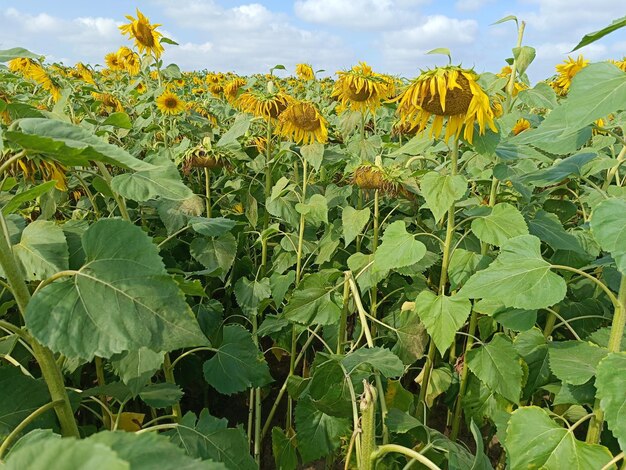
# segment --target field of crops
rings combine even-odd
[[[435,50],[444,65],[408,79],[387,75],[363,63],[322,79],[308,63],[292,71],[278,65],[265,73],[243,77],[231,73],[185,72],[160,60],[164,49],[178,46],[138,11],[121,30],[120,49],[105,56],[103,65],[56,65],[23,48],[0,52],[0,469],[142,469],[497,469],[598,470],[623,468],[626,439],[626,166],[626,58],[594,63],[575,53],[547,79],[531,85],[526,74],[536,50],[523,44],[524,23],[511,16],[502,20],[519,31],[519,41],[501,70],[480,74],[453,64],[446,49]],[[582,39],[582,47],[626,24],[626,18]]]

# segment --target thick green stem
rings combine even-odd
[[[417,460],[417,461],[430,470],[442,470],[442,469],[425,456],[413,450],[406,447],[394,444],[387,444],[385,445],[379,446],[372,456],[372,460],[376,460],[388,453],[399,453],[411,459]]]
[[[548,338],[552,333],[554,329],[557,317],[556,316],[554,312],[554,310],[549,310],[546,317],[546,321],[543,332],[544,338]],[[558,306],[554,306],[554,309],[558,311]]]
[[[174,370],[170,358],[169,353],[165,353],[163,367],[164,375],[166,382],[172,384],[177,384],[174,376]],[[172,407],[172,414],[175,418],[173,419],[178,423],[182,417],[182,411],[179,403],[175,403]]]
[[[363,470],[374,470],[374,462],[372,456],[376,449],[376,401],[377,393],[376,389],[372,387],[370,383],[364,380],[364,391],[360,401],[361,421],[361,464],[360,468]]]
[[[608,345],[608,350],[613,353],[620,352],[621,348],[621,342],[623,337],[626,320],[626,275],[623,275],[621,281],[614,312]],[[600,442],[600,437],[603,426],[604,414],[600,406],[600,400],[596,399],[593,410],[594,415],[589,425],[586,438],[586,442],[592,444],[596,444]]]
[[[104,373],[104,369],[103,365],[102,358],[96,356],[94,360],[95,369],[96,373],[97,383],[99,387],[103,387],[106,383]],[[103,404],[106,403],[106,396],[102,395],[98,397],[102,403],[101,407],[103,419],[103,423],[107,429],[111,429],[112,424],[108,417],[107,410]]]
[[[204,168],[205,184],[205,198],[206,212],[207,218],[211,218],[211,181],[210,168]]]
[[[55,360],[53,353],[29,335],[29,342],[48,388],[51,399],[55,404],[55,410],[61,426],[62,435],[79,437],[79,433],[65,386],[62,373]],[[15,260],[9,241],[4,235],[0,235],[0,265],[11,288],[20,313],[24,317],[30,298],[30,293]],[[4,218],[0,213],[0,222],[4,230],[6,226]]]
[[[624,145],[621,150],[616,159],[616,163],[613,167],[608,170],[606,179],[603,185],[602,189],[606,191],[609,187],[613,179],[618,171],[620,166],[626,157],[626,145]]]
[[[344,282],[343,299],[343,303],[338,332],[337,339],[337,343],[336,354],[343,354],[343,347],[346,340],[347,320],[348,311],[349,307],[350,291],[350,285],[346,276]]]
[[[379,190],[376,188],[374,198],[374,213],[373,228],[372,251],[372,255],[375,255],[379,241]],[[371,304],[371,309],[370,307],[372,317],[377,318],[377,293],[378,291],[376,283],[371,288],[370,294]],[[376,326],[374,322],[372,322],[371,327],[372,335],[376,336]]]
[[[131,221],[130,217],[128,213],[125,201],[123,197],[119,195],[112,189],[111,184],[112,177],[110,173],[106,167],[102,162],[95,162],[95,163],[103,177],[110,189],[114,199],[118,206],[121,215],[124,220]]]
[[[447,283],[451,249],[455,230],[455,204],[453,203],[448,210],[447,217],[446,236],[444,242],[439,287],[439,295],[444,295]],[[427,360],[424,367],[419,397],[419,404],[425,413],[426,407],[425,399],[427,391],[436,353],[436,349],[431,337]],[[455,176],[458,171],[458,162],[459,142],[455,137],[450,156],[450,170],[451,176]]]

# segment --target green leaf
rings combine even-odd
[[[412,310],[405,310],[398,313],[394,313],[386,318],[384,322],[396,329],[397,341],[391,351],[399,357],[405,365],[409,365],[423,357],[426,349],[428,338],[424,324],[420,320],[419,316]]]
[[[150,380],[150,379],[163,363],[164,356],[162,352],[156,352],[144,347],[131,351],[127,351],[117,356],[111,357],[111,365],[114,371],[127,386],[135,396],[139,393]]]
[[[141,228],[119,219],[100,219],[84,233],[82,240],[86,262],[72,277],[47,285],[32,297],[25,315],[28,329],[38,340],[53,350],[69,357],[77,357],[90,360],[96,355],[107,359],[116,353],[146,347],[154,351],[165,351],[208,344],[176,283],[166,270],[155,246]]]
[[[170,80],[174,80],[182,78],[182,74],[180,68],[175,64],[169,64],[169,65],[162,69],[161,72],[162,76],[166,79]]]
[[[222,136],[217,143],[216,146],[220,147],[224,147],[234,145],[239,146],[237,139],[245,134],[248,130],[250,126],[251,121],[251,117],[245,113],[241,113],[236,117],[234,122],[229,128]]]
[[[539,82],[532,88],[523,90],[518,93],[518,98],[522,102],[530,107],[553,109],[557,104],[556,94],[552,88],[546,82]]]
[[[251,334],[240,325],[226,325],[223,331],[223,340],[213,357],[204,363],[203,370],[206,381],[220,393],[228,395],[245,390],[250,387],[260,387],[266,385],[272,381],[268,366],[262,354],[254,343]]]
[[[478,253],[460,248],[456,248],[451,256],[448,271],[448,276],[453,290],[456,290],[469,279],[469,277],[477,271],[486,267],[492,259],[487,256],[484,256]]]
[[[519,403],[523,373],[518,354],[510,340],[502,334],[496,334],[489,343],[467,352],[466,359],[469,369],[491,390],[501,395],[508,400],[514,403]]]
[[[210,218],[200,217],[192,217],[189,221],[190,225],[195,232],[208,237],[218,237],[232,230],[236,226],[236,221],[222,217],[214,217]]]
[[[271,294],[270,282],[270,278],[264,278],[259,281],[255,280],[250,280],[242,276],[236,283],[234,287],[235,298],[236,298],[238,304],[246,314],[252,316],[257,315],[258,311],[258,307],[261,301],[270,298]]]
[[[618,270],[624,275],[626,275],[626,199],[611,198],[602,202],[595,207],[592,213],[590,221],[591,231],[603,250],[610,252],[615,260]]]
[[[2,209],[3,215],[8,215],[20,207],[23,203],[31,201],[50,191],[55,187],[56,181],[52,180],[41,184],[15,195],[10,199]]]
[[[19,47],[4,50],[0,50],[0,62],[7,62],[13,59],[18,58],[28,58],[37,60],[43,56],[33,53],[26,49]]]
[[[316,273],[308,276],[302,284],[293,292],[292,296],[283,311],[283,316],[290,321],[307,325],[317,324],[324,325],[334,324],[339,320],[341,313],[339,306],[331,299],[331,290],[333,286],[329,284],[329,277],[321,273]]]
[[[516,61],[516,66],[517,72],[520,76],[525,72],[534,59],[536,54],[535,49],[529,46],[514,47],[512,51],[514,57]]]
[[[524,218],[517,208],[510,204],[506,203],[499,203],[494,206],[490,214],[473,220],[471,224],[471,228],[475,235],[483,242],[493,245],[500,246],[508,240],[517,236],[528,234],[528,229]]]
[[[465,415],[469,418],[481,423],[488,419],[493,421],[497,415],[510,407],[510,402],[494,391],[489,388],[474,375],[470,373],[467,390],[462,402]]]
[[[46,439],[41,439],[22,446],[18,449],[11,453],[2,470],[22,470],[27,468],[31,470],[91,469],[124,470],[130,470],[130,464],[109,447],[87,440],[77,440],[73,438],[61,439],[57,437],[50,437]]]
[[[112,190],[124,197],[132,200],[142,202],[159,197],[170,200],[174,200],[181,201],[186,200],[193,196],[193,192],[182,182],[177,166],[172,162],[159,157],[158,161],[154,159],[149,161],[155,165],[152,169],[138,171],[131,173],[124,173],[112,178],[111,183]]]
[[[585,165],[598,157],[597,153],[582,152],[577,154],[556,162],[552,166],[528,173],[521,177],[520,181],[533,184],[535,186],[546,186],[560,182],[565,179],[572,176],[581,176]]]
[[[376,251],[372,268],[372,272],[377,272],[382,276],[390,270],[405,267],[415,264],[423,258],[427,251],[425,245],[419,241],[415,240],[414,236],[408,233],[404,221],[396,221],[389,225],[386,229],[382,237],[382,243]]]
[[[308,203],[297,203],[295,207],[297,212],[306,216],[305,221],[315,226],[317,226],[323,223],[328,224],[328,208],[326,198],[320,194],[315,194],[309,198]]]
[[[180,387],[178,385],[169,383],[160,383],[158,384],[150,384],[141,391],[139,395],[142,400],[152,408],[162,408],[169,407],[179,402],[184,394]]]
[[[19,368],[11,366],[0,366],[0,388],[2,392],[0,396],[0,441],[4,440],[12,430],[33,412],[50,401],[50,396],[45,383],[41,380],[37,380],[22,373]],[[34,427],[44,427],[51,426],[54,422],[54,411],[49,411],[36,420],[26,428],[26,432]]]
[[[512,414],[509,420],[505,445],[510,461],[510,470],[525,470],[529,468],[538,468],[549,470],[601,468],[611,460],[612,456],[608,449],[599,445],[587,444],[576,439],[573,433],[553,421],[545,410],[535,406],[529,406],[517,409]]]
[[[581,385],[585,383],[596,374],[596,369],[600,361],[608,354],[608,350],[597,346],[592,343],[572,340],[568,341],[555,342],[549,345],[549,355],[550,367],[555,376],[564,382],[574,385]]]
[[[460,200],[465,194],[467,190],[467,181],[465,177],[461,175],[441,175],[440,173],[432,171],[422,176],[421,183],[421,192],[435,218],[435,222],[439,222],[454,202]]]
[[[623,391],[626,390],[626,378],[623,373],[626,369],[626,353],[622,352],[611,353],[598,364],[596,382],[597,392],[597,396],[600,400],[600,405],[605,413],[605,418],[611,431],[618,440],[622,449],[626,449],[626,396]]]
[[[561,301],[565,296],[567,288],[564,279],[550,271],[551,265],[542,258],[540,248],[541,243],[537,237],[530,235],[521,235],[503,243],[500,254],[496,260],[487,268],[474,274],[457,294],[469,298],[483,298],[497,300],[507,307],[527,309],[536,309],[548,307]]]
[[[329,356],[323,353],[319,353],[315,357],[313,365],[313,373],[311,378],[308,382],[308,394],[316,409],[331,416],[338,417],[350,417],[352,410],[349,378],[347,378],[343,368],[340,363],[341,356]]]
[[[465,322],[469,315],[471,310],[471,303],[468,299],[455,296],[437,295],[428,290],[424,290],[416,297],[414,310],[422,321],[428,332],[441,354],[445,353],[452,343],[456,333]]]
[[[348,436],[350,432],[350,421],[345,418],[339,418],[328,415],[316,409],[310,399],[306,398],[298,400],[295,411],[295,417],[298,445],[298,449],[305,464],[312,461],[330,454],[340,446],[342,437]]]
[[[295,446],[295,436],[288,438],[280,427],[274,427],[272,430],[272,449],[277,470],[294,470],[297,468],[298,462],[297,454]]]
[[[140,434],[118,431],[105,431],[90,435],[86,441],[106,446],[116,452],[118,456],[130,464],[131,470],[151,470],[157,468],[161,470],[223,470],[227,468],[222,464],[208,461],[199,461],[186,455],[182,449],[169,441],[166,437],[155,433],[144,433]]]
[[[365,364],[382,373],[385,377],[390,378],[399,377],[403,375],[404,371],[404,365],[400,359],[388,349],[378,347],[368,348],[364,347],[356,350],[343,358],[342,363],[348,372],[350,374],[359,367]]]
[[[346,247],[361,233],[367,224],[370,218],[370,209],[366,208],[358,210],[350,206],[347,206],[343,209],[342,216],[343,236]]]
[[[218,237],[209,239],[205,238],[195,238],[190,245],[190,252],[193,258],[202,264],[211,273],[221,279],[224,279],[235,259],[237,250],[237,242],[234,236],[230,232]]]
[[[603,37],[621,28],[626,26],[626,16],[614,20],[610,25],[597,31],[590,33],[586,34],[576,46],[569,52],[573,52],[602,38]]]
[[[316,142],[308,145],[304,145],[300,147],[300,152],[305,161],[309,163],[317,171],[319,171],[323,160],[324,150],[324,144],[318,143]]]
[[[191,412],[186,413],[175,429],[168,433],[171,441],[184,449],[186,453],[192,457],[204,460],[210,459],[224,464],[228,470],[258,470],[258,467],[250,454],[247,438],[241,428],[227,428],[227,420],[215,418],[209,414],[208,410],[203,409],[198,418]]]
[[[99,161],[109,164],[137,171],[150,170],[154,169],[153,165],[136,158],[122,148],[107,142],[86,129],[66,122],[44,118],[26,118],[18,121],[13,125],[21,129],[21,133],[14,130],[4,133],[7,139],[20,145],[27,149],[49,154],[63,164],[70,166],[74,165],[87,166],[90,160]]]
[[[550,372],[548,356],[548,344],[542,332],[536,328],[522,332],[515,337],[513,345],[517,352],[524,360],[528,367],[528,375],[524,389],[523,396],[527,397],[540,388],[550,382],[551,372]]]
[[[67,270],[69,256],[67,243],[62,228],[51,221],[36,220],[27,226],[22,233],[19,243],[13,246],[14,255],[20,266],[25,279],[30,281],[43,280],[63,270]]]
[[[124,112],[114,112],[107,117],[102,124],[125,129],[132,129],[132,123],[128,114]]]
[[[528,221],[529,230],[531,234],[536,236],[549,245],[554,250],[564,250],[573,251],[578,253],[585,254],[585,251],[576,237],[565,230],[558,217],[552,213],[541,210],[536,213],[534,218]]]

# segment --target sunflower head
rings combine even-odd
[[[56,103],[61,98],[61,88],[57,81],[39,64],[33,64],[28,70],[28,76],[33,80],[38,83],[41,87],[49,92]]]
[[[201,144],[188,150],[183,158],[183,173],[188,174],[195,168],[205,168],[212,169],[225,167],[229,163],[225,154],[215,149],[211,146],[210,139],[205,138]]]
[[[520,118],[513,127],[512,132],[515,136],[522,132],[530,128],[531,126],[530,122],[524,118]]]
[[[37,155],[24,156],[13,162],[6,171],[14,177],[20,176],[29,181],[34,182],[38,178],[44,181],[56,180],[55,188],[63,191],[67,191],[67,185],[66,168],[55,160]],[[0,159],[0,164],[5,163],[4,159],[8,160],[12,156],[8,153],[3,159]]]
[[[309,102],[294,101],[279,115],[278,120],[277,134],[289,139],[298,144],[325,143],[328,139],[327,122],[319,112],[315,105]]]
[[[185,110],[185,103],[175,94],[169,91],[166,91],[156,98],[156,103],[157,107],[163,114],[170,115],[175,115],[180,113]]]
[[[464,137],[470,144],[473,140],[474,123],[479,123],[479,133],[483,134],[487,125],[492,131],[497,132],[494,121],[494,113],[488,96],[477,82],[478,76],[472,71],[456,66],[445,66],[424,72],[407,87],[398,97],[399,102],[398,111],[402,120],[418,126],[421,131],[425,129],[431,117],[433,117],[430,136],[439,136],[446,120],[446,126],[445,141],[453,136],[458,137],[464,128]]]
[[[125,46],[121,46],[118,50],[116,54],[121,67],[125,70],[132,76],[139,74],[141,65],[141,60],[138,54],[134,52],[129,48]]]
[[[82,80],[90,84],[96,84],[92,73],[83,63],[79,62],[75,66],[75,68],[73,76]]]
[[[120,71],[124,70],[124,66],[122,62],[120,60],[117,53],[113,52],[112,52],[105,55],[105,62],[107,66],[110,69],[116,71]]]
[[[315,79],[315,74],[310,64],[305,63],[301,63],[296,65],[296,69],[295,69],[297,77],[301,80],[305,80],[307,81]]]
[[[152,54],[157,60],[160,57],[164,49],[160,42],[160,39],[163,34],[155,30],[162,25],[158,24],[151,24],[149,20],[137,9],[137,18],[130,16],[125,17],[131,22],[119,27],[122,33],[130,38],[135,40],[135,44],[140,53]]]
[[[239,77],[235,77],[229,81],[225,84],[223,89],[224,95],[228,101],[232,104],[236,101],[239,93],[240,88],[247,84],[246,79]]]
[[[110,93],[106,93],[92,92],[94,99],[101,102],[100,110],[100,114],[107,115],[113,112],[123,112],[124,108],[122,104],[119,99]]]
[[[575,60],[568,56],[564,63],[559,64],[555,67],[557,71],[557,76],[550,84],[557,94],[564,97],[568,93],[573,77],[581,70],[588,65],[589,61],[584,59],[583,55],[579,55],[579,57]]]
[[[263,90],[251,89],[239,95],[236,101],[235,106],[242,111],[267,120],[274,120],[278,118],[280,114],[284,111],[293,100],[290,96],[280,91],[271,93]]]
[[[615,65],[623,71],[626,72],[626,56],[625,56],[621,59],[623,60],[610,60],[609,62],[613,63]]]
[[[384,167],[378,164],[364,163],[359,166],[354,170],[351,183],[362,189],[369,189],[378,190],[383,193],[392,196],[404,195],[409,198],[409,194],[404,188],[402,183],[404,174],[403,170],[398,167]]]
[[[28,77],[28,70],[33,66],[37,66],[40,64],[32,59],[26,58],[22,58],[18,57],[18,58],[13,59],[8,62],[8,67],[10,71],[16,73],[20,73]]]
[[[371,110],[373,113],[379,107],[382,100],[391,97],[395,90],[395,84],[393,78],[386,75],[376,73],[372,71],[371,67],[364,62],[361,62],[350,70],[337,72],[339,78],[336,82],[331,95],[339,100],[343,109],[350,107],[352,110],[359,111]]]

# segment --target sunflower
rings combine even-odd
[[[20,176],[34,183],[37,175],[44,181],[56,180],[55,188],[63,191],[67,190],[66,168],[55,160],[33,155],[26,155],[12,163],[7,170],[9,174],[15,177]],[[11,155],[7,154],[4,158],[8,159]],[[5,161],[0,161],[1,164]]]
[[[139,55],[134,52],[126,46],[121,46],[118,50],[116,54],[121,65],[123,69],[124,69],[132,76],[139,74],[140,70],[141,62]]]
[[[390,196],[396,196],[401,195],[412,200],[414,196],[405,188],[403,183],[407,183],[405,176],[405,170],[398,166],[384,167],[378,164],[364,163],[357,167],[354,171],[350,182],[362,189],[371,189],[378,190]]]
[[[373,114],[380,105],[381,100],[389,98],[393,95],[395,88],[394,80],[391,77],[373,72],[371,68],[365,62],[361,62],[348,71],[338,71],[339,78],[336,82],[333,90],[332,95],[340,100],[342,108],[350,107],[354,111],[364,111],[369,109]]]
[[[474,123],[478,122],[480,135],[484,134],[486,125],[494,132],[498,132],[494,122],[494,115],[489,98],[477,82],[478,77],[475,72],[451,65],[444,67],[440,67],[424,72],[417,78],[395,99],[399,101],[398,111],[402,120],[418,125],[420,132],[425,129],[431,116],[434,116],[430,132],[430,136],[439,136],[447,119],[445,137],[446,142],[452,136],[459,137],[464,127],[464,137],[468,142],[472,143],[474,131]]]
[[[95,86],[95,81],[92,73],[85,65],[79,62],[75,65],[75,69],[72,73],[72,77],[73,76],[80,79],[90,84],[94,84]]]
[[[142,82],[139,82],[134,89],[136,91],[140,94],[144,94],[147,90],[147,89],[146,85]]]
[[[43,67],[38,64],[33,64],[28,70],[28,76],[51,94],[52,98],[57,103],[61,96],[61,89],[59,85],[47,72]]]
[[[7,125],[11,123],[11,117],[8,111],[6,109],[0,112],[0,119]],[[0,102],[2,102],[6,104],[10,103],[10,98],[9,100],[8,94],[0,90]]]
[[[550,85],[558,95],[563,96],[567,95],[573,78],[578,72],[588,65],[589,61],[584,59],[582,55],[578,55],[580,56],[575,60],[568,56],[568,59],[562,64],[557,65],[556,69],[558,73],[557,77],[550,83]]]
[[[112,70],[116,71],[120,71],[124,70],[124,66],[122,62],[120,60],[117,53],[113,52],[112,52],[105,55],[105,62],[107,66],[108,67]]]
[[[159,59],[164,49],[159,40],[163,34],[155,30],[162,24],[151,24],[148,19],[137,9],[137,19],[131,16],[125,16],[131,22],[119,27],[122,33],[129,36],[129,38],[135,40],[135,44],[140,53],[152,54],[157,59]]]
[[[319,112],[315,105],[309,102],[303,102],[293,101],[278,117],[278,126],[276,130],[277,134],[289,139],[298,144],[311,144],[315,142],[324,143],[328,140],[327,122]]]
[[[623,57],[621,61],[617,60],[609,60],[609,62],[615,65],[623,71],[626,72],[626,56],[624,57]]]
[[[185,108],[185,103],[175,94],[171,92],[167,91],[156,98],[157,107],[163,114],[173,115],[181,113]]]
[[[28,72],[32,66],[39,66],[39,64],[33,60],[28,58],[22,58],[18,57],[18,58],[13,59],[8,63],[8,67],[11,72],[24,74],[24,76],[28,76]]]
[[[112,112],[123,112],[124,108],[119,99],[110,93],[106,93],[92,92],[94,99],[101,102],[100,113],[103,114],[108,114]]]
[[[256,117],[273,120],[278,118],[280,114],[284,111],[293,100],[290,96],[282,92],[271,93],[267,93],[257,90],[248,90],[239,96],[236,102],[236,106],[242,111],[251,114]]]
[[[297,77],[301,80],[311,81],[315,79],[315,74],[310,64],[305,63],[301,63],[296,65],[296,69],[295,69]]]
[[[512,131],[514,135],[517,135],[522,132],[530,128],[531,126],[530,122],[524,118],[520,118],[516,123],[513,128]]]
[[[247,81],[243,78],[239,77],[235,77],[226,83],[223,88],[224,95],[228,101],[232,104],[235,102],[238,96],[240,88],[246,85]]]

